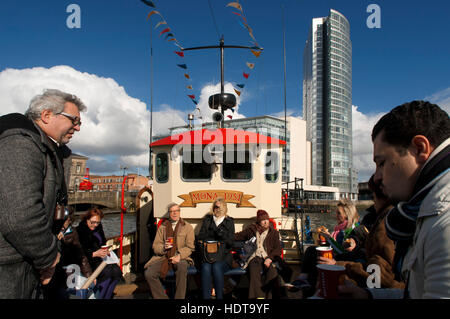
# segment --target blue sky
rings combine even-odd
[[[281,112],[284,108],[283,87],[282,4],[285,8],[287,76],[287,108],[300,117],[302,108],[302,53],[312,18],[328,16],[330,7],[344,14],[350,22],[353,48],[353,102],[364,115],[378,114],[406,101],[439,95],[450,87],[450,47],[449,24],[450,2],[443,0],[414,1],[394,0],[350,0],[346,1],[318,0],[314,1],[296,0],[241,0],[245,15],[257,41],[265,49],[258,59],[246,50],[229,50],[225,52],[225,80],[234,84],[245,83],[238,112],[247,117]],[[159,19],[154,15],[149,23],[146,18],[151,9],[138,0],[46,0],[38,1],[0,1],[0,72],[10,69],[50,68],[61,65],[66,65],[82,73],[113,79],[125,91],[127,96],[150,105],[150,33],[153,29],[154,67],[154,110],[163,110],[169,106],[171,111],[181,116],[196,107],[186,95],[192,93],[198,97],[202,88],[220,80],[218,50],[188,52],[183,60],[174,53],[175,46],[157,35],[164,27],[153,28]],[[218,44],[219,37],[208,3],[212,6],[219,33],[224,35],[226,44],[251,45],[248,33],[239,23],[231,8],[225,5],[233,0],[200,0],[192,1],[170,0],[155,0],[156,9],[163,15],[177,40],[185,47]],[[81,29],[69,29],[66,24],[67,6],[73,3],[81,7]],[[369,29],[365,23],[369,15],[365,9],[373,2],[381,7],[381,29]],[[189,92],[185,87],[187,81],[177,63],[186,63],[194,90]],[[257,65],[252,71],[245,66],[245,62],[253,62]],[[244,71],[250,71],[250,76],[246,81],[242,75]]]

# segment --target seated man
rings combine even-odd
[[[176,277],[176,286],[175,299],[184,299],[186,294],[187,274],[188,267],[193,265],[193,261],[191,255],[194,249],[194,241],[195,237],[192,225],[180,218],[180,207],[174,203],[170,203],[167,207],[169,219],[164,221],[158,229],[156,235],[154,242],[152,247],[155,255],[148,261],[144,267],[145,271],[145,277],[150,287],[154,299],[168,299],[160,280],[160,278],[164,279],[167,273],[170,269],[174,269]]]

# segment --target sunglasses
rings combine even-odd
[[[94,221],[88,220],[89,223],[93,225],[99,225],[101,222]]]
[[[220,206],[214,206],[213,209],[220,209]]]
[[[72,124],[75,126],[81,126],[82,122],[81,122],[79,117],[77,116],[72,115],[64,112],[59,112],[61,113],[57,113],[57,115],[60,114],[66,117],[71,120]]]

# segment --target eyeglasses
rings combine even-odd
[[[81,122],[79,117],[77,116],[72,115],[64,112],[59,112],[61,113],[57,113],[57,115],[60,114],[66,117],[71,120],[72,124],[75,126],[81,126],[82,122]]]
[[[101,222],[94,221],[88,220],[89,223],[93,225],[99,225]]]
[[[220,209],[220,206],[214,206],[213,209]]]
[[[178,210],[170,210],[169,213],[181,212],[180,211],[180,209],[176,209]]]

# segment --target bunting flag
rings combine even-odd
[[[161,20],[155,24],[154,29],[155,30],[162,25],[166,25],[159,34],[160,38],[165,33],[165,41],[170,42],[177,46],[181,50],[174,51],[179,57],[184,58],[183,46],[179,43],[164,17],[160,12],[156,10],[152,10],[147,16],[147,20],[149,20],[151,16],[156,14],[160,16]],[[153,1],[149,0],[141,0],[144,4],[150,7],[157,9]],[[190,97],[193,103],[197,105],[199,103],[195,99],[195,95],[189,93],[188,97]],[[177,64],[177,66],[187,71],[187,66],[185,63]],[[186,89],[193,90],[193,86],[186,82]],[[190,81],[190,75],[187,73],[183,73],[185,78]],[[238,9],[242,11],[242,7],[236,2]],[[246,21],[244,16],[240,16]]]
[[[154,29],[155,29],[161,25],[165,24],[166,26],[167,24],[167,22],[163,20],[163,21],[158,22],[155,26]]]
[[[235,89],[234,90],[239,97],[241,94],[241,92]]]
[[[261,53],[261,51],[259,51],[251,50],[251,52],[256,56],[254,57],[259,57]]]
[[[243,75],[247,80],[250,74],[248,74],[244,72],[243,71]]]
[[[232,116],[230,115],[226,116],[231,119],[232,119]]]
[[[164,30],[160,32],[159,36],[163,35],[162,34],[170,31],[170,28],[168,28],[164,29]]]
[[[237,2],[231,2],[227,4],[226,7],[233,7],[241,11],[242,13],[242,6]]]
[[[241,14],[236,12],[231,12],[234,14],[239,16],[246,22],[247,22],[246,18]]]
[[[254,63],[247,62],[246,64],[248,68],[253,69],[255,65]]]
[[[246,86],[243,84],[237,84],[238,87],[242,89]]]
[[[155,8],[155,6],[153,2],[148,0],[142,0],[140,1],[147,5],[151,7]]]
[[[154,14],[162,15],[157,11],[155,10],[153,11],[152,11],[148,14],[147,19],[147,20]]]

